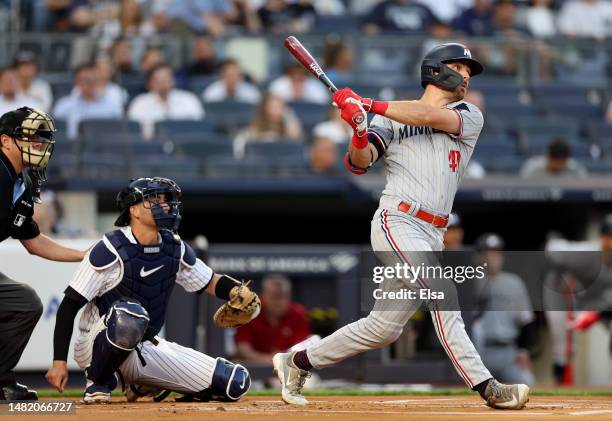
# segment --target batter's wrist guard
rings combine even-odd
[[[377,101],[370,98],[361,98],[362,105],[366,112],[371,112],[375,114],[383,115],[384,116],[388,108],[389,103],[386,101]]]
[[[367,131],[360,136],[356,133],[354,133],[351,142],[354,147],[358,149],[362,149],[366,148],[369,143],[367,135]]]
[[[367,168],[363,168],[353,165],[350,159],[350,155],[347,151],[344,158],[344,163],[347,169],[352,173],[358,175],[362,175],[367,173]]]

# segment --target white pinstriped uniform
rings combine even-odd
[[[458,186],[475,146],[483,124],[483,117],[477,107],[464,101],[459,101],[446,106],[456,111],[461,122],[461,133],[456,136],[426,128],[410,127],[380,116],[375,116],[369,129],[385,151],[382,157],[386,165],[387,183],[371,225],[371,241],[373,249],[385,265],[392,266],[399,262],[416,266],[432,257],[418,252],[439,251],[443,249],[443,230],[398,210],[399,202],[405,201],[434,214],[446,216],[450,213]],[[407,322],[420,305],[421,300],[378,300],[369,315],[340,329],[309,348],[307,352],[311,364],[317,368],[326,367],[358,353],[385,346],[397,340]],[[409,284],[396,278],[382,283],[382,291],[397,291],[403,288],[428,288],[445,293],[445,302],[432,301],[427,302],[438,338],[459,375],[470,388],[492,377],[482,361],[466,332],[460,311],[440,310],[441,304],[456,309],[456,292],[453,284],[437,280],[419,279],[417,283]]]
[[[158,337],[159,344],[155,345],[148,341],[139,344],[138,348],[146,362],[144,368],[136,352],[132,351],[128,357],[118,369],[127,383],[157,387],[187,393],[198,393],[210,386],[216,362],[215,358]],[[119,284],[123,275],[123,267],[120,259],[100,270],[95,269],[90,265],[88,256],[82,261],[69,286],[90,301],[84,308],[79,323],[79,335],[75,343],[74,358],[81,368],[86,368],[91,362],[94,339],[104,326],[97,307],[91,300],[102,295]],[[175,282],[189,292],[195,292],[207,286],[214,273],[201,259],[196,259],[196,264],[189,266],[181,260],[180,268]],[[132,243],[137,243],[129,226],[120,229]],[[184,252],[184,245],[182,245],[181,258]],[[109,245],[105,236],[104,241]],[[112,246],[108,249],[113,250]]]

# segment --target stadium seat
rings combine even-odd
[[[261,157],[268,158],[273,157],[276,159],[286,159],[293,158],[298,159],[304,156],[304,148],[302,144],[288,141],[266,142],[260,142],[255,141],[246,143],[245,152],[245,157]]]
[[[209,120],[166,120],[156,123],[155,128],[156,136],[161,138],[174,140],[179,137],[186,134],[206,134],[215,132],[215,128]]]
[[[83,137],[89,139],[89,138],[108,137],[112,135],[124,133],[131,135],[140,136],[141,130],[139,123],[135,121],[119,119],[88,119],[80,122],[79,131]]]
[[[528,139],[534,136],[546,136],[551,139],[556,137],[571,138],[576,138],[579,134],[579,124],[575,121],[566,119],[562,120],[556,119],[524,119],[517,121],[516,127],[521,137],[527,138]]]
[[[172,157],[150,156],[146,159],[132,160],[131,176],[136,177],[142,177],[149,176],[152,174],[162,174],[166,177],[177,177],[194,176],[198,174],[199,170],[199,165],[197,159]]]
[[[304,127],[307,131],[311,131],[315,125],[328,119],[329,105],[322,105],[308,102],[296,101],[288,104],[294,111]]]
[[[206,115],[206,119],[217,128],[227,133],[233,133],[247,126],[252,121],[256,106],[252,104],[230,101],[222,101],[220,102],[210,102],[205,104]]]
[[[211,158],[226,157],[234,157],[233,144],[231,139],[217,135],[213,137],[209,136],[191,135],[185,135],[173,141],[174,149],[174,154],[201,160],[207,160]]]
[[[359,28],[360,20],[358,17],[350,14],[344,14],[340,15],[317,15],[315,22],[315,31],[326,34],[339,33],[343,34],[357,32]]]
[[[118,153],[123,154],[128,157],[138,157],[154,155],[165,155],[163,143],[154,140],[150,141],[144,140],[138,135],[134,135],[123,133],[117,133],[108,135],[103,134],[93,137],[84,137],[82,141],[82,150],[86,153]]]
[[[208,76],[203,76],[193,77],[189,78],[188,83],[188,90],[200,97],[205,88],[218,79],[218,75],[212,75]]]
[[[488,161],[492,159],[497,159],[503,157],[513,156],[517,156],[516,146],[512,144],[508,143],[496,143],[490,144],[485,143],[481,144],[478,144],[474,152],[474,158],[483,164]]]

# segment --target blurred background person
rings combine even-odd
[[[196,95],[188,91],[176,89],[174,75],[171,67],[166,64],[159,64],[149,72],[147,80],[148,92],[136,96],[129,105],[127,114],[130,119],[140,123],[143,137],[149,139],[153,137],[156,122],[164,120],[198,120],[204,118],[204,108]]]
[[[324,137],[315,137],[312,141],[308,155],[310,167],[310,171],[315,174],[324,175],[329,175],[340,174],[339,155],[338,145],[331,139]]]
[[[317,80],[311,77],[299,63],[291,63],[286,68],[285,74],[272,81],[269,87],[271,93],[287,102],[298,101],[311,102],[321,104],[329,104],[331,100],[329,91]]]
[[[489,36],[493,35],[493,6],[494,0],[474,0],[473,6],[463,11],[456,19],[453,23],[454,29],[458,32],[465,35],[478,37]]]
[[[280,98],[268,92],[261,100],[257,108],[253,119],[248,127],[237,135],[235,141],[235,148],[238,155],[242,155],[247,142],[251,141],[270,142],[284,141],[299,142],[303,141],[303,130],[300,121],[291,108]]]
[[[123,115],[123,107],[119,106],[113,98],[104,95],[100,88],[98,73],[95,67],[89,64],[85,64],[78,67],[74,73],[74,84],[72,92],[68,95],[63,97],[58,100],[53,110],[53,116],[60,120],[65,120],[67,124],[67,134],[70,139],[76,139],[78,134],[79,125],[82,120],[89,119],[115,118],[120,119]]]
[[[119,38],[115,40],[110,49],[111,59],[115,73],[119,77],[138,75],[138,72],[134,65],[132,47],[126,38]]]
[[[183,71],[188,77],[201,76],[206,76],[214,74],[218,70],[218,65],[213,38],[208,35],[198,35],[193,38],[191,45],[191,59],[183,69]]]
[[[53,191],[48,190],[42,193],[41,198],[42,202],[34,204],[34,209],[33,220],[37,223],[41,233],[49,236],[63,238],[83,238],[86,234],[82,230],[75,226],[64,220],[64,216],[63,209],[57,196]]]
[[[139,66],[139,70],[141,75],[146,77],[152,69],[162,64],[166,63],[166,61],[163,50],[158,46],[154,45],[149,45],[145,50],[141,57]]]
[[[322,137],[330,139],[337,144],[347,144],[351,138],[353,133],[352,129],[341,117],[340,111],[337,107],[330,105],[328,113],[328,120],[316,124],[313,129],[313,137]]]
[[[38,77],[38,65],[34,53],[28,50],[22,50],[16,55],[15,62],[15,67],[17,74],[19,85],[19,89],[20,93],[29,97],[35,98],[44,110],[50,110],[53,102],[53,97],[50,84],[45,80]]]
[[[181,0],[172,0],[164,12],[170,21],[168,31],[178,35],[191,35],[206,32],[216,38],[224,35],[226,31],[226,21],[227,15],[231,10],[230,2],[223,0],[193,0],[189,1]]]
[[[563,34],[572,37],[576,37],[591,38],[601,40],[612,35],[612,28],[610,24],[612,20],[612,5],[609,1],[593,0],[569,0],[564,2],[559,13],[558,19],[559,31]]]
[[[536,156],[528,159],[523,165],[520,171],[521,177],[526,178],[542,179],[551,178],[586,178],[588,174],[586,168],[570,156],[570,147],[564,140],[559,138],[553,141],[548,146],[546,156]]]
[[[41,104],[36,98],[20,93],[17,71],[12,67],[6,67],[0,70],[0,115],[12,110],[25,106],[36,108],[46,111]]]
[[[257,14],[263,28],[268,32],[273,34],[294,33],[302,33],[307,32],[313,28],[316,17],[316,12],[310,0],[305,0],[293,2],[285,0],[266,0],[264,4],[258,9]]]
[[[415,35],[426,34],[435,17],[429,8],[425,5],[412,0],[385,0],[377,5],[364,17],[362,29],[368,34],[391,33],[399,33]]]
[[[477,239],[475,246],[479,256],[478,264],[485,266],[486,276],[482,279],[475,279],[477,303],[477,310],[472,330],[474,341],[483,361],[495,377],[504,382],[512,382],[533,385],[535,380],[532,370],[529,349],[535,343],[535,317],[528,294],[522,279],[515,274],[503,271],[504,261],[503,251],[505,247],[503,239],[498,234],[486,233]]]
[[[445,250],[449,251],[458,250],[462,250],[464,247],[463,240],[464,242],[464,231],[460,215],[456,212],[452,212],[449,217],[449,221],[444,234],[444,241]]]
[[[344,86],[349,84],[352,79],[354,56],[351,48],[339,39],[335,40],[327,41],[325,45],[323,62],[326,73],[330,79],[338,86]]]
[[[237,358],[246,362],[271,365],[272,357],[276,352],[287,350],[296,344],[311,336],[310,322],[305,308],[300,304],[291,300],[291,282],[286,276],[279,274],[269,274],[262,279],[262,290],[260,295],[261,303],[261,312],[258,317],[249,323],[236,329],[235,341],[237,348]]]
[[[113,68],[110,59],[104,55],[99,55],[95,61],[95,69],[97,73],[97,78],[99,85],[98,89],[99,89],[102,95],[107,97],[116,104],[117,107],[122,109],[125,107],[128,97],[126,90],[112,80],[113,76]]]
[[[261,100],[261,95],[257,87],[245,80],[244,76],[237,61],[230,59],[225,59],[219,66],[219,79],[214,82],[203,91],[202,97],[205,102],[224,101],[233,101],[257,104]]]
[[[531,35],[538,38],[545,38],[555,36],[557,33],[557,21],[556,16],[553,10],[554,2],[553,0],[530,0],[528,6],[524,11],[523,19],[525,20],[525,26]]]

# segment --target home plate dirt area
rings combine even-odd
[[[118,397],[110,404],[105,405],[87,406],[77,401],[76,415],[55,415],[49,418],[54,421],[69,420],[105,421],[109,420],[148,421],[165,420],[163,421],[198,419],[203,420],[266,420],[275,419],[296,421],[321,419],[330,420],[446,420],[450,419],[463,420],[488,420],[495,417],[501,420],[549,419],[612,419],[612,401],[611,397],[567,396],[532,396],[525,409],[518,411],[503,411],[491,409],[485,406],[477,396],[343,396],[309,396],[310,405],[303,407],[289,406],[280,401],[278,397],[264,396],[248,397],[237,403],[177,403],[170,400],[159,403],[145,400],[134,403],[127,403],[124,398]],[[17,419],[41,419],[40,416],[21,416]],[[15,419],[15,416],[5,416],[0,419]]]

